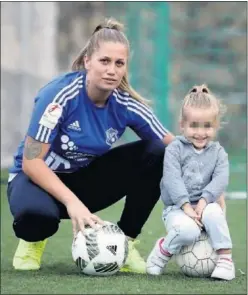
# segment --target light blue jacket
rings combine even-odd
[[[183,136],[177,136],[171,144],[167,146],[164,157],[163,176],[160,184],[161,192],[161,198],[165,206],[176,205],[180,208],[185,202],[196,203],[202,196],[208,203],[215,202],[226,189],[228,185],[229,175],[229,167],[228,156],[223,147],[217,142],[211,142],[203,149],[201,153],[197,153],[192,144]]]

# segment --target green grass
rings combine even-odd
[[[246,201],[242,200],[238,201],[228,201],[228,220],[233,242],[233,256],[236,266],[236,279],[230,282],[216,281],[209,279],[188,278],[181,274],[177,266],[174,261],[170,263],[166,274],[159,277],[154,277],[146,275],[128,274],[119,273],[111,277],[90,277],[79,274],[75,265],[71,257],[71,249],[72,233],[70,221],[62,221],[59,231],[53,237],[49,239],[43,259],[42,269],[34,272],[20,272],[12,270],[12,258],[16,248],[18,241],[13,232],[12,227],[12,218],[8,206],[4,184],[1,187],[1,294],[246,294],[246,284],[247,276],[240,273],[239,268],[246,273]],[[161,219],[161,214],[162,206],[159,202],[154,209],[140,236],[141,243],[138,247],[142,254],[146,259],[156,239],[164,233],[163,225]],[[119,202],[114,206],[108,209],[99,212],[99,216],[106,220],[113,221],[117,221],[123,206],[123,202]]]

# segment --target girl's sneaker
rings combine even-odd
[[[160,275],[163,273],[166,266],[171,258],[172,255],[167,255],[161,246],[164,240],[164,238],[160,238],[156,243],[153,249],[147,259],[146,270],[148,274],[155,275]]]
[[[217,261],[216,266],[211,276],[211,278],[213,278],[225,280],[231,280],[235,278],[235,267],[233,262],[231,259],[222,257],[219,257]]]

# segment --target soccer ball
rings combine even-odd
[[[114,275],[123,266],[126,260],[128,253],[128,242],[127,238],[121,229],[115,224],[109,222],[105,222],[103,226],[99,224],[96,230],[88,226],[85,229],[84,235],[80,230],[74,239],[72,245],[72,256],[74,261],[81,272],[88,275],[101,276]]]
[[[210,242],[210,240],[206,232],[202,231],[201,235],[198,240],[189,246],[183,246],[179,253],[175,257],[177,263],[183,273],[188,276],[193,277],[210,277],[215,267],[216,263],[217,255]]]

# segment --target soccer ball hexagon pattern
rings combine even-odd
[[[188,246],[183,246],[179,254],[175,255],[176,261],[182,272],[186,275],[192,277],[210,277],[215,267],[216,263],[217,255],[210,242],[210,240],[206,232],[202,231],[200,238],[192,244]]]

